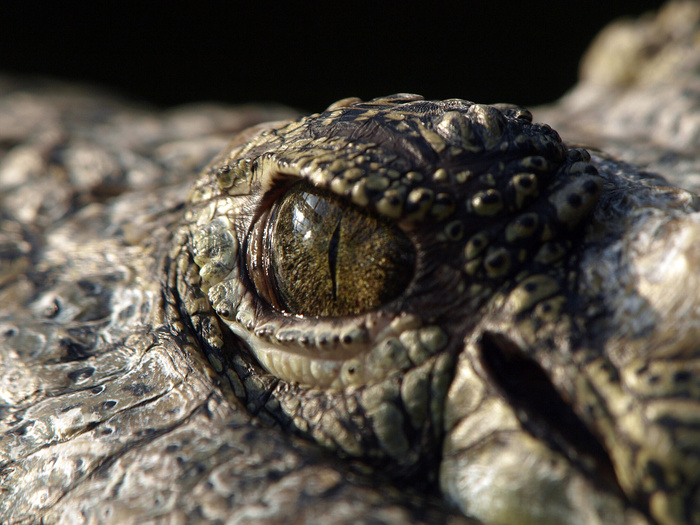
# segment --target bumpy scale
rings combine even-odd
[[[700,410],[696,393],[687,393],[699,360],[694,328],[671,339],[660,318],[670,308],[681,308],[693,327],[698,317],[681,295],[661,300],[658,269],[645,285],[647,243],[685,216],[693,196],[677,189],[664,203],[654,203],[658,190],[640,180],[633,184],[597,171],[585,150],[567,148],[549,126],[534,124],[528,111],[506,105],[486,106],[460,100],[429,102],[411,94],[364,101],[349,99],[334,104],[325,112],[267,129],[219,157],[206,169],[191,194],[187,215],[192,254],[199,275],[188,270],[181,279],[181,290],[210,305],[197,315],[209,359],[252,413],[346,455],[381,466],[394,477],[438,486],[464,513],[492,523],[642,523],[646,517],[661,523],[692,523],[698,518],[698,438],[693,429]],[[407,255],[403,258],[359,249],[377,227],[383,243]],[[691,250],[698,228],[695,223],[679,240],[666,233],[663,237],[675,251]],[[650,391],[651,369],[675,370]],[[655,207],[626,216],[632,199]],[[303,237],[318,234],[312,255]],[[341,267],[338,252],[349,251],[349,262]],[[300,280],[314,284],[296,292]],[[331,221],[313,231],[310,223]],[[274,269],[288,266],[289,277]],[[626,282],[638,281],[636,292]],[[215,312],[221,323],[209,321]]]
[[[453,100],[432,103],[410,94],[365,101],[348,98],[309,118],[193,109],[156,116],[98,98],[6,92],[0,114],[16,121],[1,142],[0,177],[0,521],[14,523],[173,521],[220,522],[424,523],[683,524],[700,523],[700,461],[699,316],[700,221],[694,196],[630,165],[563,144],[557,133],[521,108]],[[226,146],[230,133],[275,117],[284,121],[254,127]],[[191,120],[210,126],[204,136],[191,135]],[[191,174],[202,173],[191,189]]]

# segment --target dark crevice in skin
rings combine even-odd
[[[502,334],[491,332],[485,332],[480,339],[481,356],[486,369],[515,411],[524,428],[540,441],[565,457],[580,471],[592,479],[595,484],[616,495],[630,505],[618,482],[611,459],[601,442],[577,415],[569,404],[564,400],[540,365],[520,352],[516,344]],[[591,460],[594,466],[590,468]]]

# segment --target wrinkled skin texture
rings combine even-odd
[[[643,151],[654,173],[599,152],[566,146],[549,127],[533,124],[527,112],[511,106],[482,106],[458,100],[430,104],[410,97],[341,101],[322,114],[298,119],[281,109],[186,108],[160,113],[72,90],[5,80],[0,86],[0,349],[0,517],[10,523],[236,522],[523,523],[698,523],[700,436],[698,282],[700,219],[691,179],[698,143],[686,125],[675,127],[685,141],[654,142]],[[291,182],[300,179],[328,191],[348,215],[358,208],[397,225],[416,247],[416,262],[405,290],[372,309],[333,318],[299,317],[277,306],[250,275],[253,228]],[[602,115],[599,135],[571,118],[602,89],[587,81],[558,107],[540,113],[563,130],[566,143],[586,142],[634,162],[644,138],[632,143]],[[605,100],[621,113],[631,99],[674,87],[640,82]],[[284,122],[263,125],[228,141],[249,126],[270,120]],[[634,114],[654,121],[654,105]],[[692,123],[700,113],[685,113],[678,119]],[[684,78],[687,93],[698,82]]]

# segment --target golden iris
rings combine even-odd
[[[359,314],[373,310],[395,298],[407,287],[413,275],[415,258],[415,251],[412,243],[396,225],[366,210],[354,207],[328,191],[317,189],[304,181],[290,187],[276,202],[269,213],[261,217],[251,233],[253,239],[249,243],[249,272],[259,294],[273,306],[287,313],[307,316],[330,317]]]

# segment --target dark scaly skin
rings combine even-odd
[[[2,84],[2,131],[0,259],[0,378],[0,520],[4,523],[108,523],[189,521],[203,524],[231,518],[260,523],[306,522],[356,523],[366,519],[388,523],[440,523],[465,521],[454,511],[444,509],[435,496],[396,490],[383,475],[368,475],[365,467],[351,467],[311,443],[293,439],[251,417],[203,358],[203,347],[177,288],[179,253],[186,244],[182,229],[185,201],[195,176],[237,131],[257,122],[291,117],[284,109],[197,107],[158,113],[60,86],[5,79]]]
[[[565,148],[551,128],[532,124],[529,113],[518,108],[481,106],[458,100],[434,103],[412,96],[399,96],[365,102],[341,101],[324,113],[272,128],[221,156],[203,174],[190,197],[190,253],[181,253],[185,276],[179,289],[186,302],[199,305],[192,318],[206,342],[212,366],[230,380],[231,388],[254,414],[351,457],[358,457],[413,485],[437,486],[466,513],[492,523],[546,523],[643,522],[640,513],[662,522],[688,523],[693,519],[697,468],[691,460],[697,443],[692,430],[692,414],[697,394],[688,384],[696,366],[695,313],[671,283],[657,283],[656,257],[646,260],[650,236],[664,235],[667,249],[691,260],[696,224],[684,216],[695,209],[694,197],[628,169],[624,180],[616,172],[621,165],[598,160],[599,172],[583,150]],[[328,320],[285,315],[267,305],[248,278],[250,231],[276,189],[300,178],[397,222],[417,247],[417,270],[410,285],[400,297],[371,312]],[[669,341],[658,302],[672,306],[689,325]],[[652,377],[667,368],[674,373],[654,387]],[[546,508],[520,503],[528,497],[548,502]],[[296,356],[287,364],[267,356],[277,353]],[[689,455],[670,453],[664,443],[688,450]],[[629,279],[638,279],[638,293],[629,292]],[[236,338],[253,353],[236,351]],[[687,435],[677,430],[689,416]],[[303,372],[303,363],[318,359]]]
[[[697,344],[696,251],[698,230],[694,196],[628,164],[562,146],[555,133],[529,124],[527,113],[516,109],[384,100],[355,108],[341,104],[328,114],[274,127],[278,136],[248,134],[205,169],[186,203],[192,176],[226,143],[225,136],[255,121],[287,116],[212,112],[198,136],[186,125],[202,110],[158,115],[100,98],[35,93],[29,97],[4,84],[3,131],[0,308],[2,342],[0,516],[11,523],[246,520],[254,522],[457,522],[459,508],[488,522],[689,523],[698,522]],[[293,322],[320,345],[325,334],[348,335],[359,352],[375,347],[361,384],[310,390],[266,374],[222,320],[246,337],[235,319],[239,312],[279,332],[280,317],[263,306],[247,311],[216,285],[232,276],[209,262],[232,263],[221,248],[232,249],[219,218],[229,212],[239,242],[270,185],[237,192],[249,179],[258,183],[275,170],[309,179],[403,225],[417,243],[424,265],[403,297],[361,318],[377,320],[364,336],[340,323]],[[512,185],[517,173],[532,173],[541,184],[533,202],[517,198]],[[401,158],[397,187],[376,180],[364,191],[354,185]],[[371,142],[378,151],[336,173],[330,166]],[[333,159],[301,167],[303,155],[330,148]],[[549,162],[519,171],[534,149]],[[487,248],[480,252],[469,240],[477,232],[488,232]],[[535,230],[513,220],[527,212],[539,217]],[[408,198],[418,187],[434,191],[429,207],[422,198]],[[410,130],[393,128],[401,120],[385,118],[387,113],[404,113]],[[550,250],[540,252],[546,224],[551,228]],[[333,182],[355,166],[352,183]],[[502,197],[481,198],[477,193],[490,188]],[[338,144],[315,140],[330,134]],[[438,503],[440,491],[453,507]]]

